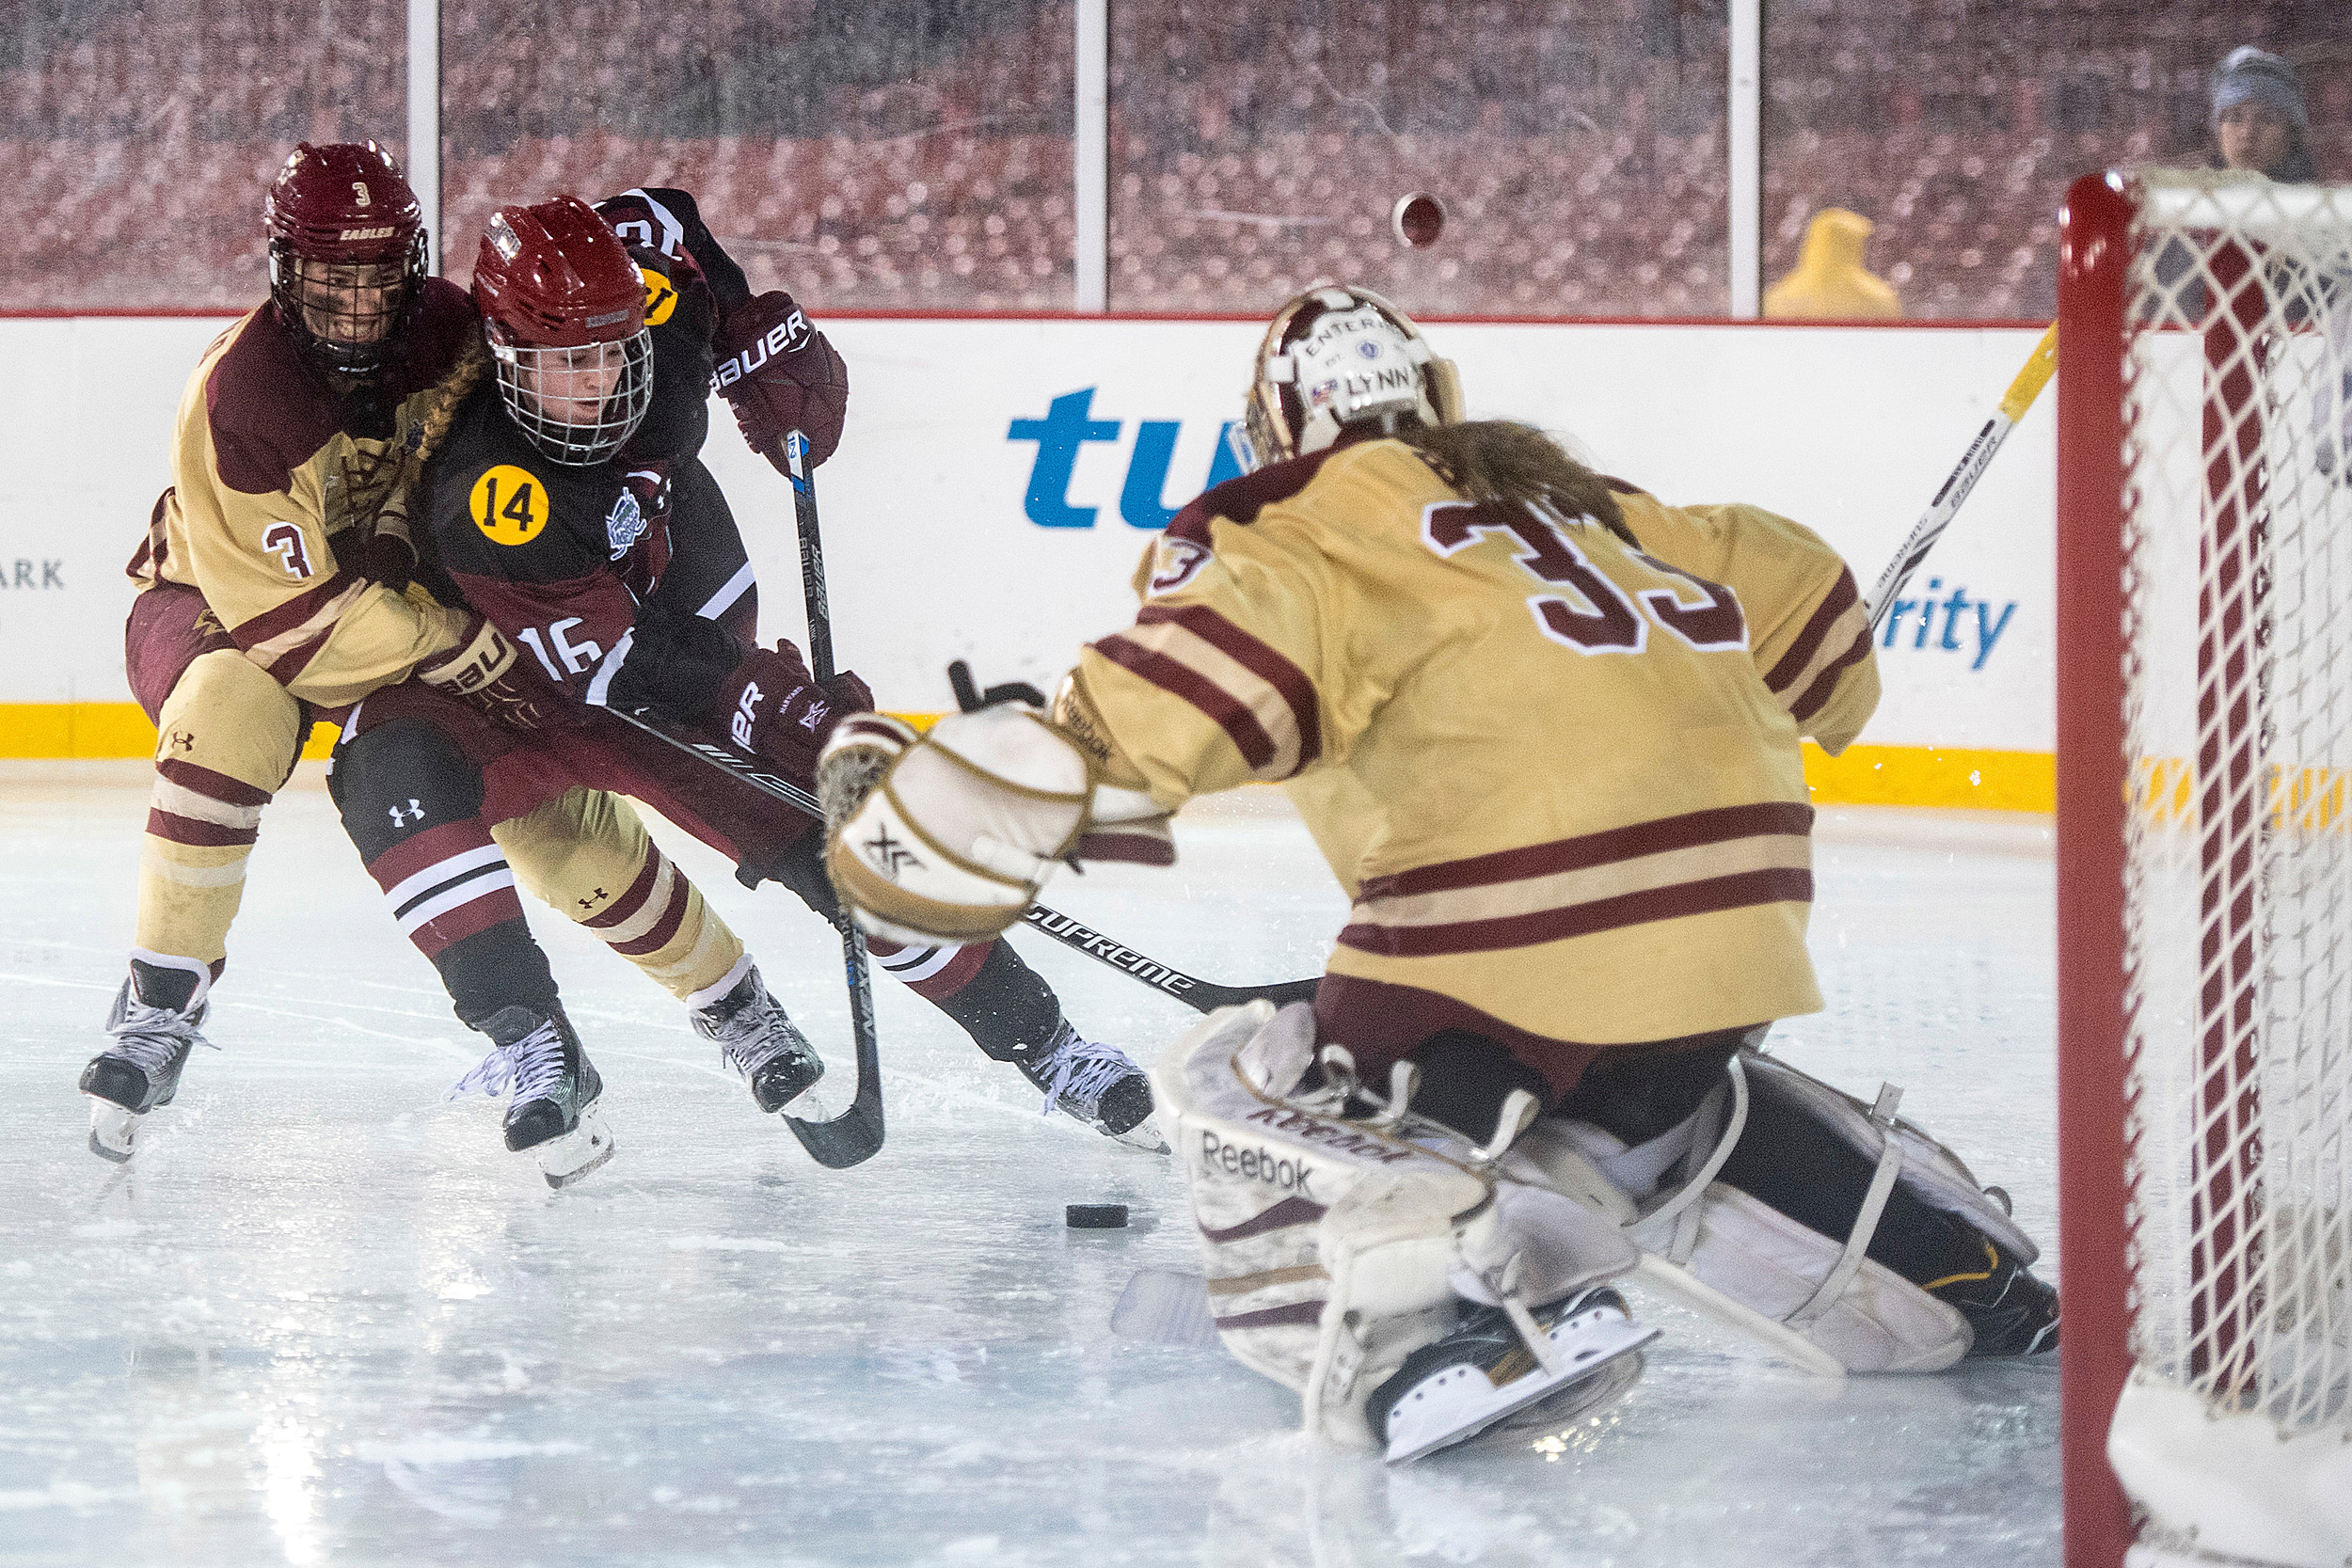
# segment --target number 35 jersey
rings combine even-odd
[[[1465,502],[1405,443],[1375,439],[1303,458],[1217,486],[1178,517],[1137,572],[1144,605],[1133,627],[1088,647],[1060,707],[1079,734],[1094,726],[1114,782],[1146,787],[1164,804],[1253,781],[1284,783],[1352,904],[1317,1001],[1327,1037],[1385,1056],[1449,1028],[1497,1037],[1566,1088],[1597,1048],[1752,1025],[1820,1006],[1804,940],[1813,883],[1798,723],[1759,672],[1754,626],[1789,622],[1788,603],[1758,618],[1737,591],[1647,553],[1601,523]],[[1801,581],[1824,595],[1844,566],[1816,539],[1808,568],[1771,586],[1776,601]]]

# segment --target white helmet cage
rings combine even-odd
[[[556,463],[575,467],[590,466],[614,457],[649,411],[654,388],[650,331],[642,327],[630,337],[570,347],[520,343],[501,323],[490,321],[485,333],[502,401],[513,421],[532,444]],[[592,414],[581,419],[580,406],[600,392]]]
[[[1411,320],[1380,295],[1358,286],[1320,285],[1294,298],[1274,317],[1258,347],[1243,419],[1232,431],[1230,442],[1244,472],[1328,448],[1347,425],[1376,421],[1384,431],[1393,431],[1400,417],[1410,416],[1430,426],[1458,422],[1462,417],[1458,374],[1452,361],[1436,356]]]

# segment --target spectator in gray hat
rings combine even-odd
[[[2214,71],[2211,83],[2213,125],[2222,165],[2228,168],[2256,171],[2281,182],[2311,182],[2318,178],[2310,148],[2308,118],[2301,83],[2294,66],[2280,56],[2249,44],[2233,50]]]

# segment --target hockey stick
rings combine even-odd
[[[1979,431],[1866,599],[1870,628],[1876,632],[1895,598],[1955,516],[2010,433],[2030,408],[2057,368],[2058,326],[2053,323],[2010,386],[1993,416]]]
[[[1319,982],[1317,976],[1261,986],[1222,986],[1179,972],[1042,905],[1033,904],[1024,916],[1026,926],[1203,1013],[1255,1000],[1266,1000],[1279,1007],[1294,1002],[1312,1002]]]
[[[870,1158],[883,1147],[885,1127],[879,1077],[878,1035],[864,934],[844,908],[839,924],[855,1051],[856,1086],[851,1106],[830,1120],[806,1120],[784,1112],[788,1128],[816,1161],[830,1168],[844,1168]],[[785,435],[785,449],[794,501],[803,585],[810,668],[818,683],[831,679],[835,673],[819,527],[804,434],[795,428]],[[821,828],[821,809],[814,814]]]

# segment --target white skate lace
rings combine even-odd
[[[1058,1101],[1067,1101],[1092,1117],[1103,1095],[1117,1083],[1137,1070],[1133,1061],[1115,1046],[1088,1040],[1065,1022],[1061,1037],[1045,1059],[1053,1073],[1046,1085],[1042,1115],[1050,1114]]]
[[[124,998],[121,1017],[109,1022],[108,1032],[116,1041],[103,1053],[127,1059],[151,1080],[167,1068],[183,1044],[219,1050],[199,1033],[196,1020],[171,1009],[150,1006],[131,997]]]
[[[453,1100],[475,1089],[494,1097],[510,1092],[515,1102],[552,1098],[560,1085],[563,1067],[562,1039],[554,1022],[549,1021],[510,1045],[496,1047],[449,1090],[446,1099]]]

